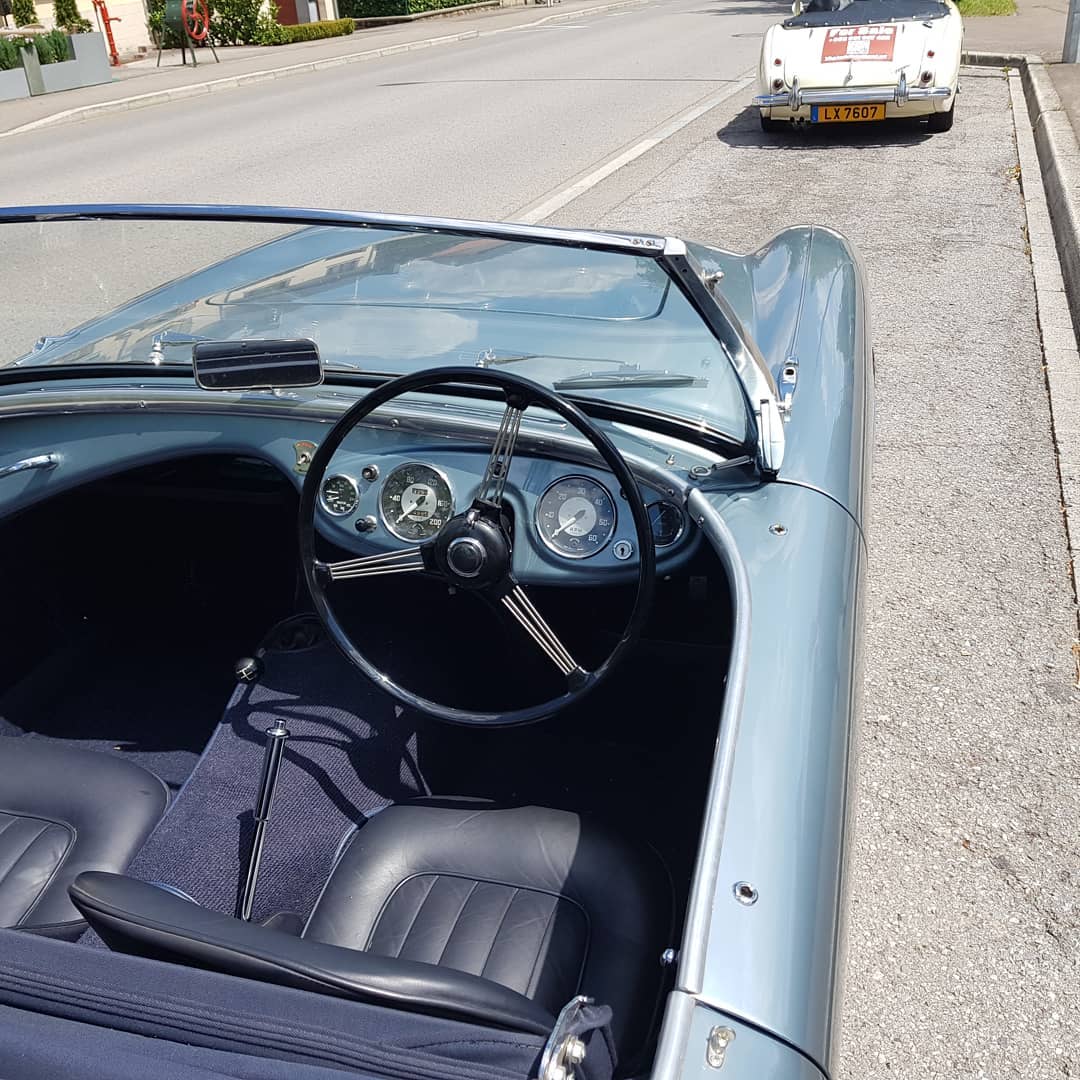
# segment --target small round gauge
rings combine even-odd
[[[446,478],[431,466],[420,463],[409,463],[396,468],[387,477],[381,491],[379,505],[384,524],[392,534],[403,540],[418,542],[434,537],[453,515],[453,494]]]
[[[670,546],[680,538],[684,529],[684,520],[682,512],[676,504],[666,501],[657,501],[648,505],[647,509],[655,546],[659,548]]]
[[[562,478],[549,486],[538,501],[536,511],[536,525],[541,538],[547,547],[566,558],[582,559],[595,555],[605,547],[614,533],[617,515],[614,501],[608,490],[599,483],[587,477],[572,476]]]
[[[323,482],[320,495],[323,508],[328,513],[334,516],[345,516],[354,512],[358,506],[359,498],[359,491],[355,481],[349,477],[341,474],[328,477]]]

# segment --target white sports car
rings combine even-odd
[[[759,94],[754,98],[764,130],[775,130],[784,121],[817,123],[863,121],[926,116],[931,131],[940,132],[952,128],[962,46],[963,22],[953,0],[808,0],[795,0],[792,17],[770,27],[764,37],[758,76]]]

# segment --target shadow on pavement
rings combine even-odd
[[[732,147],[768,147],[777,149],[820,150],[826,151],[839,147],[879,147],[916,145],[932,137],[924,121],[913,119],[892,120],[884,122],[812,124],[787,124],[776,132],[764,132],[760,126],[758,110],[752,106],[747,106],[722,128],[717,131],[717,139]]]
[[[721,2],[712,7],[681,12],[686,15],[712,15],[719,16],[768,14],[781,15],[786,18],[791,15],[791,4],[782,0],[746,0],[735,4]]]

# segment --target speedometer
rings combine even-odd
[[[380,495],[380,512],[387,529],[400,539],[417,542],[429,539],[437,534],[453,514],[453,494],[446,478],[431,466],[420,463],[409,463],[394,469],[386,479]]]
[[[541,538],[547,547],[564,557],[578,559],[587,558],[600,552],[612,538],[616,524],[616,508],[612,496],[604,486],[588,477],[574,476],[561,478],[546,489],[537,504],[536,525]]]

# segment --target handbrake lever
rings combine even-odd
[[[246,875],[237,899],[236,917],[244,921],[250,921],[267,826],[270,816],[273,798],[280,771],[285,744],[290,734],[283,719],[277,718],[267,730],[262,772],[254,814],[255,829],[251,847],[249,851]]]

